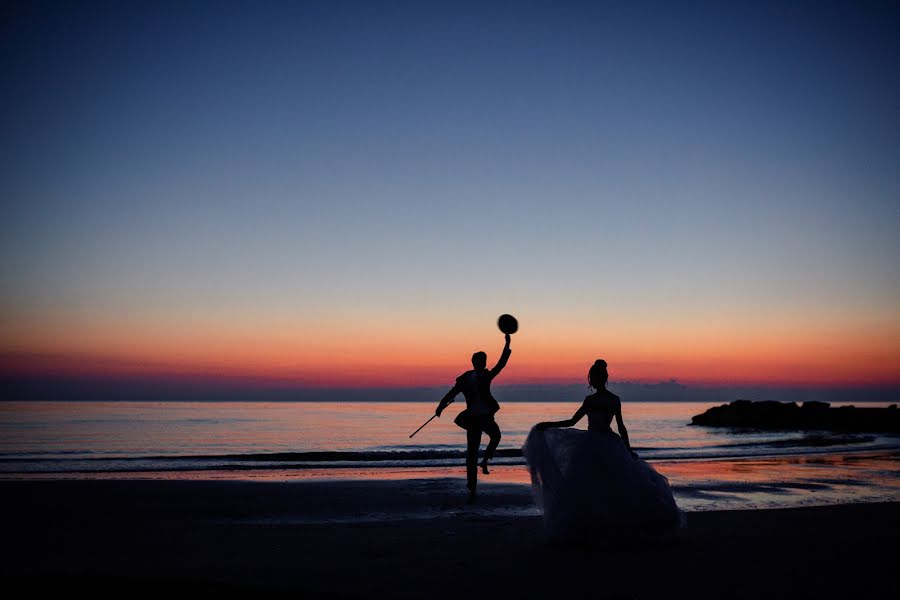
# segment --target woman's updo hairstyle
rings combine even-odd
[[[589,385],[594,389],[605,388],[608,378],[607,362],[602,359],[597,359],[590,369],[588,376]]]

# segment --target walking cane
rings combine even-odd
[[[408,437],[411,438],[415,435],[436,417],[439,416],[435,414],[414,432]]]

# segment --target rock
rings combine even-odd
[[[819,410],[828,409],[830,406],[830,404],[826,402],[816,401],[805,401],[801,406],[802,409],[811,410]]]
[[[772,401],[752,401],[740,399],[729,404],[711,408],[705,412],[692,418],[692,425],[773,430],[793,429],[800,430],[815,430],[849,432],[887,432],[900,433],[900,411],[896,411],[896,404],[889,408],[859,408],[852,406],[832,408],[828,403],[813,401],[803,403],[802,408],[793,402],[787,403]]]

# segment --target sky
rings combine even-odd
[[[243,378],[324,387],[421,386],[445,383],[469,367],[470,353],[483,349],[493,361],[504,344],[495,319],[510,312],[520,321],[505,383],[581,383],[596,357],[608,360],[612,380],[728,385],[900,386],[900,9],[890,2],[589,2],[11,2],[0,7],[0,328],[0,374]]]

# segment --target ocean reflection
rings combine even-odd
[[[434,421],[411,442],[407,436],[434,410],[434,403],[139,403],[123,402],[45,403],[0,403],[0,479],[131,479],[288,481],[335,480],[418,480],[447,479],[462,482],[464,436],[449,417]],[[624,410],[632,441],[641,455],[671,480],[679,506],[688,511],[699,510],[780,507],[841,502],[894,501],[900,499],[900,441],[897,437],[793,432],[744,432],[688,426],[691,417],[711,406],[703,403],[626,403]],[[522,507],[530,504],[529,475],[519,450],[532,424],[550,418],[561,418],[578,408],[576,403],[506,403],[497,418],[505,434],[495,464],[483,483],[514,484],[520,490]]]

